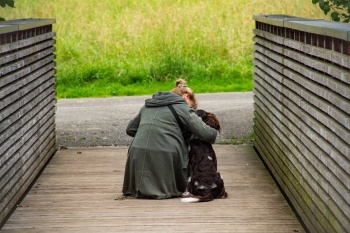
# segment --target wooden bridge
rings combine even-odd
[[[219,160],[219,168],[224,177],[229,196],[227,200],[217,200],[208,203],[186,204],[180,202],[179,198],[166,200],[151,200],[119,199],[127,147],[60,150],[56,153],[56,133],[55,107],[55,34],[52,30],[53,19],[24,19],[0,23],[0,232],[158,232],[304,232],[302,228],[252,146],[215,145]],[[291,17],[284,15],[257,15],[252,18],[256,21],[254,32],[254,102],[254,145],[310,232],[324,233],[333,232],[349,232],[350,226],[350,77],[350,28],[348,24]],[[221,115],[220,122],[242,127],[241,120],[248,120],[239,110],[235,118],[241,121],[237,124],[232,123],[233,118],[224,112],[205,108]],[[37,175],[53,154],[52,160],[22,201],[18,202]],[[235,109],[240,102],[237,98],[229,98],[224,104],[225,111]],[[136,112],[125,104],[131,114],[119,114],[124,122],[134,116]],[[17,203],[18,207],[9,220],[5,221]],[[217,102],[211,99],[208,106],[217,107]],[[70,124],[72,131],[79,129],[79,125]],[[76,109],[77,115],[84,116],[82,109]],[[229,136],[236,135],[235,131],[226,130]],[[103,119],[113,115],[103,112]],[[86,140],[87,146],[94,146]]]
[[[233,232],[237,233],[242,232],[276,232],[280,233],[305,232],[303,228],[284,198],[267,170],[251,145],[225,145],[215,144],[214,148],[218,157],[218,168],[224,177],[225,184],[228,194],[228,198],[205,203],[182,203],[179,198],[160,200],[132,199],[123,199],[121,195],[122,184],[127,151],[127,147],[78,148],[62,149],[57,152],[3,227],[0,233],[64,232],[145,232]]]

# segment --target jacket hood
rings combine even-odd
[[[182,98],[182,97],[175,93],[171,92],[158,92],[154,94],[151,99],[146,99],[145,104],[146,107],[157,107],[175,104],[182,104],[187,102]]]

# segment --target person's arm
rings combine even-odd
[[[141,110],[136,117],[135,117],[131,120],[129,122],[126,129],[126,134],[132,137],[134,137],[135,136],[139,126],[140,122],[141,114]]]
[[[198,116],[193,108],[189,108],[189,110],[187,116],[183,116],[184,122],[184,123],[189,130],[197,137],[202,140],[206,141],[210,143],[214,143],[216,139],[217,134],[217,130],[205,124],[199,116]]]

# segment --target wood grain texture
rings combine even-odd
[[[202,232],[305,232],[280,192],[252,146],[234,145],[220,145],[215,144],[214,148],[218,158],[218,168],[223,176],[228,195],[228,199],[221,199],[206,203],[182,203],[179,198],[160,200],[136,199],[131,198],[123,199],[121,193],[128,147],[92,148],[80,148],[60,149],[54,156],[32,188],[3,227],[0,233],[15,232],[149,232],[194,232],[198,230]]]
[[[256,27],[253,31],[254,35],[254,83],[254,123],[255,147],[286,194],[305,224],[311,232],[349,232],[350,226],[350,149],[349,145],[350,135],[350,85],[349,72],[350,56],[348,47],[349,39],[340,39],[339,34],[323,34],[333,31],[322,23],[310,31],[309,22],[298,21],[298,28],[286,19],[272,16],[267,18],[271,25],[264,18],[261,23],[257,17]],[[342,24],[334,24],[335,28]],[[314,21],[314,26],[320,22]]]

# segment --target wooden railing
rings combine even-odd
[[[254,15],[256,26],[254,30],[254,101],[254,131],[256,136],[255,147],[270,170],[282,190],[310,232],[350,232],[350,41],[350,24],[319,20],[314,20],[298,18],[282,15]]]
[[[55,125],[55,65],[54,61],[55,43],[54,39],[55,34],[52,30],[53,19],[25,19],[0,22],[0,191],[0,227],[23,196],[49,159],[56,150]]]

